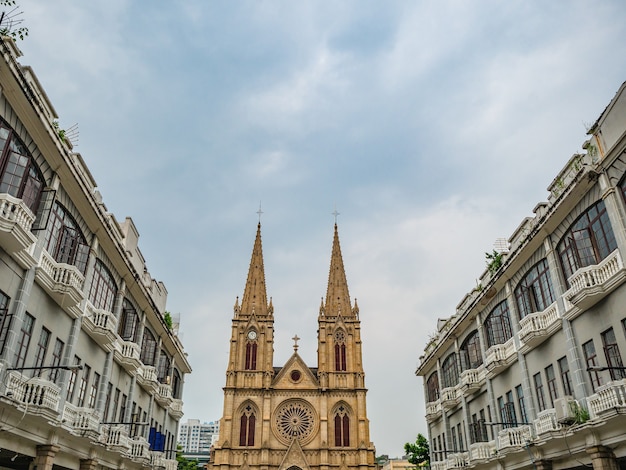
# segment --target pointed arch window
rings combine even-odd
[[[474,330],[463,342],[460,348],[461,369],[464,370],[478,368],[483,362],[482,354],[480,344],[480,339],[477,330]]]
[[[341,405],[337,410],[334,417],[334,423],[335,445],[337,447],[350,447],[350,422],[348,413],[345,406]]]
[[[457,360],[456,353],[451,353],[444,361],[441,367],[442,373],[442,385],[444,388],[453,387],[458,383],[459,378],[459,374],[457,364]]]
[[[427,402],[436,402],[440,397],[439,383],[438,372],[434,371],[427,380]]]
[[[240,433],[239,446],[254,446],[255,438],[255,427],[256,421],[254,411],[249,404],[244,410],[241,416],[240,421]]]
[[[169,384],[171,378],[169,377],[170,373],[171,360],[168,355],[165,351],[161,350],[160,353],[157,371],[157,380],[161,383],[165,383]]]
[[[94,267],[89,296],[90,301],[94,307],[111,312],[113,311],[114,303],[117,292],[117,287],[111,273],[99,258],[97,259]]]
[[[530,269],[525,275],[515,289],[514,293],[516,298],[520,319],[532,313],[543,311],[555,301],[547,260],[544,258]]]
[[[617,248],[616,240],[609,220],[604,201],[600,200],[579,217],[565,234],[557,246],[557,251],[567,280],[575,271],[586,266],[597,264],[604,259]]]
[[[493,309],[487,317],[484,323],[487,339],[487,347],[491,347],[498,344],[503,344],[512,337],[512,333],[509,310],[506,301],[502,301]]]
[[[81,273],[85,273],[87,261],[89,253],[89,248],[83,235],[74,219],[62,205],[55,201],[54,205],[51,212],[45,239],[45,247],[48,252],[58,263],[63,263],[73,265],[79,269]]]
[[[172,385],[172,397],[175,398],[181,398],[181,389],[182,381],[181,376],[177,369],[174,368],[173,372]]]
[[[347,369],[345,334],[343,331],[339,330],[334,334],[334,345],[335,367],[335,371],[346,371]]]
[[[249,340],[246,342],[245,361],[245,370],[256,370],[257,366],[257,350],[258,346],[256,340]]]
[[[142,341],[140,359],[144,365],[155,366],[156,356],[157,343],[155,338],[151,331],[145,327]]]
[[[139,320],[139,318],[135,308],[129,300],[125,298],[123,302],[123,306],[118,325],[118,334],[123,340],[128,341],[137,342],[137,335]]]
[[[21,199],[35,215],[37,212],[44,186],[44,179],[29,151],[6,122],[0,119],[0,193],[5,193]]]

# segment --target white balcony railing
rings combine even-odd
[[[160,383],[155,397],[160,404],[164,406],[168,406],[172,401],[172,392],[171,385],[162,383]]]
[[[115,345],[114,354],[115,359],[128,371],[132,373],[136,372],[141,366],[139,345],[131,341],[126,341],[118,337]]]
[[[88,301],[86,304],[85,312],[82,323],[83,327],[93,339],[110,352],[115,346],[115,342],[117,338],[117,320],[111,312],[101,309],[96,308]]]
[[[106,447],[117,451],[121,453],[129,453],[130,451],[128,427],[124,425],[103,425],[101,428],[100,442]]]
[[[99,433],[100,421],[100,417],[93,408],[78,407],[70,403],[65,403],[62,418],[65,425],[73,432],[83,434],[88,431]]]
[[[153,393],[157,393],[160,384],[157,380],[157,372],[155,367],[142,364],[137,371],[137,381],[148,391]]]
[[[183,416],[183,402],[182,400],[177,398],[173,398],[168,408],[169,413],[174,417],[174,418],[179,419]]]
[[[587,400],[591,419],[600,416],[607,412],[614,410],[621,410],[622,412],[626,412],[626,379],[610,382],[597,390],[595,394],[591,395]]]
[[[468,454],[469,453],[465,452],[450,454],[448,458],[446,463],[447,469],[454,469],[463,468],[467,466],[468,460]]]
[[[576,312],[586,309],[593,305],[605,296],[621,283],[626,277],[626,272],[619,250],[615,250],[597,265],[593,265],[578,269],[568,280],[570,285],[570,289],[564,293],[564,297],[567,302],[569,307],[577,307]]]
[[[537,418],[533,422],[536,434],[539,436],[546,433],[561,430],[557,420],[556,412],[554,408],[551,408],[546,410],[539,412]]]
[[[452,387],[448,387],[441,390],[441,396],[440,400],[441,404],[444,408],[448,408],[452,407],[456,405],[460,402],[461,395],[460,390],[458,386],[454,386]]]
[[[63,263],[57,263],[47,251],[43,250],[41,256],[39,263],[36,269],[36,276],[40,283],[59,305],[67,309],[71,313],[70,307],[75,307],[83,298],[82,288],[84,280],[84,276],[75,266]]]
[[[488,371],[493,374],[504,369],[510,365],[516,357],[516,353],[514,337],[512,337],[504,343],[495,345],[489,348],[486,352],[486,356],[485,365]]]
[[[442,414],[442,409],[441,402],[442,401],[438,400],[434,402],[428,402],[426,405],[426,419],[430,421],[434,420],[435,419]]]
[[[139,436],[138,437],[130,438],[128,439],[129,447],[129,455],[131,459],[136,460],[143,460],[147,461],[150,460],[149,442],[143,437]]]
[[[481,364],[478,368],[474,369],[467,369],[462,372],[460,377],[461,385],[463,392],[467,394],[472,393],[481,388],[481,386],[485,384],[486,378],[485,367]]]
[[[10,371],[8,376],[7,387],[7,393],[10,393],[12,400],[28,406],[28,412],[36,414],[41,414],[47,410],[53,412],[58,412],[60,397],[60,389],[54,383],[40,377],[27,378],[16,371]]]
[[[522,447],[526,445],[528,441],[532,441],[532,431],[530,425],[524,425],[516,427],[503,429],[498,434],[498,450],[505,450],[512,447]]]
[[[163,452],[159,452],[151,451],[150,454],[150,467],[154,469],[176,470],[178,461],[165,458],[165,454]]]
[[[25,249],[35,243],[36,238],[31,232],[32,225],[35,219],[34,215],[22,200],[5,193],[0,194],[0,242],[2,246],[9,254],[13,254]]]
[[[495,455],[496,451],[496,445],[495,441],[491,441],[487,442],[479,442],[469,445],[469,457],[470,461],[476,461],[487,460],[491,458]]]
[[[540,312],[531,313],[520,320],[519,324],[520,326],[519,337],[522,343],[529,347],[533,347],[543,342],[555,330],[560,326],[558,309],[556,301],[544,310]]]
[[[431,462],[430,464],[431,470],[447,470],[447,461],[438,461],[434,462]]]

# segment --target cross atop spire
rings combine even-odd
[[[297,352],[299,345],[298,347],[298,342],[301,338],[298,337],[297,334],[291,339],[294,341],[294,347],[293,345],[294,351],[295,352]]]
[[[333,213],[332,214],[334,217],[335,226],[337,223],[337,218],[339,214],[340,216],[340,214],[337,210],[335,206],[335,209]]]
[[[261,221],[261,217],[263,213],[262,209],[261,208],[261,202],[260,200],[259,207],[259,211],[258,209],[257,213],[259,217],[259,220],[258,222],[260,225]]]
[[[336,315],[340,314],[344,316],[351,316],[352,312],[347,282],[342,257],[339,240],[337,224],[335,222],[334,231],[334,235],[326,299],[325,310],[325,315]]]
[[[266,290],[263,258],[261,238],[261,225],[259,221],[258,225],[256,237],[251,259],[247,280],[241,304],[240,312],[244,315],[248,315],[254,313],[257,315],[268,315],[268,307]]]

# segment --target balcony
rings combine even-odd
[[[532,431],[530,425],[524,425],[516,427],[503,429],[498,434],[498,451],[505,452],[508,450],[515,450],[518,448],[524,447],[527,443],[532,440]]]
[[[519,336],[521,344],[520,349],[524,353],[545,341],[556,331],[562,326],[560,320],[556,301],[543,311],[530,314],[521,319],[519,323],[520,327]]]
[[[85,312],[82,318],[82,326],[93,339],[108,352],[111,352],[115,346],[115,342],[117,338],[117,320],[112,313],[102,309],[97,309],[89,302],[87,302]]]
[[[537,418],[533,422],[535,432],[537,436],[541,436],[544,434],[550,433],[554,431],[560,431],[561,428],[557,421],[557,417],[556,410],[553,408],[539,412]]]
[[[99,440],[100,417],[93,408],[77,407],[70,403],[66,403],[63,410],[62,419],[64,427],[68,428],[71,433],[78,436],[88,436],[95,440]]]
[[[587,398],[589,408],[590,418],[602,417],[610,413],[626,413],[626,379],[610,382],[598,389],[596,393]]]
[[[468,462],[468,454],[469,453],[465,452],[450,454],[446,462],[447,469],[452,469],[463,468],[467,466]]]
[[[431,462],[430,464],[431,470],[447,470],[447,461],[439,461],[435,462]]]
[[[583,311],[591,307],[621,284],[626,277],[626,272],[618,249],[616,250],[598,264],[585,267],[577,270],[568,280],[571,287],[564,294],[567,310],[566,315],[568,319],[572,320]]]
[[[142,365],[140,358],[140,352],[139,345],[131,341],[126,341],[118,337],[114,350],[114,359],[127,371],[133,376]]]
[[[75,318],[78,318],[82,313],[78,307],[79,302],[83,299],[83,294],[82,290],[83,286],[84,278],[82,274],[75,266],[63,263],[58,263],[43,249],[39,264],[36,269],[36,278],[41,285],[52,298],[62,307]]]
[[[15,257],[23,267],[28,268],[34,265],[34,259],[24,251],[36,242],[36,238],[31,232],[31,228],[34,221],[35,217],[28,207],[21,200],[3,192],[0,196],[0,244],[6,252]]]
[[[25,413],[45,416],[51,419],[57,419],[60,400],[60,389],[54,383],[40,377],[36,377],[28,378],[16,371],[9,371],[6,390],[7,396],[10,392],[11,399],[19,405],[23,405]]]
[[[178,462],[175,460],[166,459],[164,452],[158,452],[150,451],[150,467],[153,469],[176,470]]]
[[[488,460],[496,455],[496,446],[495,441],[490,441],[488,442],[478,442],[474,443],[469,446],[469,458],[471,463],[474,463]]]
[[[182,418],[183,414],[183,402],[182,400],[177,398],[173,398],[168,408],[169,413],[174,419],[179,420]]]
[[[434,402],[428,402],[426,405],[426,418],[429,423],[441,416],[442,412],[441,400],[438,400]]]
[[[151,393],[156,394],[159,388],[159,383],[157,380],[157,372],[155,366],[147,366],[142,364],[137,371],[137,380],[143,388],[147,391]]]
[[[462,393],[466,396],[471,394],[477,391],[485,384],[486,378],[486,374],[484,366],[480,365],[477,369],[469,369],[465,370],[461,373],[460,380],[461,380],[460,385]]]
[[[101,428],[100,441],[106,448],[125,454],[130,453],[130,447],[128,433],[128,427],[124,425],[103,425]]]
[[[150,460],[151,456],[150,457],[149,443],[144,437],[139,436],[128,439],[129,447],[128,455],[132,460],[145,463],[147,464]]]
[[[441,397],[440,399],[441,405],[444,409],[448,409],[452,408],[460,403],[461,397],[460,389],[457,385],[453,387],[449,387],[442,389],[441,393]]]
[[[157,392],[155,396],[156,401],[164,407],[168,407],[171,403],[173,398],[172,399],[172,394],[171,385],[167,384],[160,383]]]
[[[492,377],[509,367],[517,358],[515,346],[514,337],[513,337],[504,343],[492,346],[486,352],[485,366],[488,374]]]

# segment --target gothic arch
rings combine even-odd
[[[334,371],[347,371],[347,360],[346,347],[347,333],[345,329],[339,326],[334,329],[333,336],[334,360]]]
[[[250,400],[246,400],[239,408],[237,414],[239,426],[238,425],[239,433],[239,446],[251,447],[255,445],[256,425],[259,414],[257,406]]]
[[[352,417],[353,415],[351,407],[345,401],[340,401],[332,409],[330,420],[332,424],[334,440],[332,441],[335,447],[349,447],[351,438],[350,434]]]

